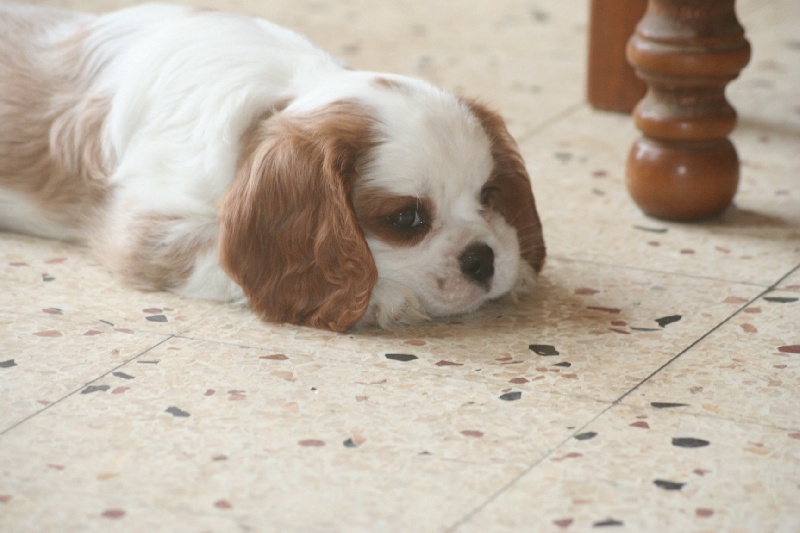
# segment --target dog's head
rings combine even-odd
[[[357,324],[377,324],[385,327],[429,316],[445,316],[473,311],[486,301],[528,285],[544,264],[545,250],[541,228],[525,166],[500,116],[478,103],[457,98],[421,82],[399,78],[373,77],[350,96],[345,95],[322,104],[313,100],[299,100],[256,121],[244,138],[235,181],[220,202],[220,262],[230,276],[243,287],[252,308],[266,320],[308,325],[343,331]]]

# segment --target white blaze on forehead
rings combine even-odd
[[[449,94],[427,90],[417,92],[413,86],[408,89],[415,94],[412,99],[402,91],[388,92],[380,97],[384,100],[379,119],[384,141],[375,152],[366,176],[370,184],[382,187],[396,194],[433,198],[437,203],[445,199],[456,202],[463,196],[469,199],[469,205],[453,206],[454,208],[474,210],[478,193],[490,174],[493,164],[489,139],[479,123],[466,107]],[[436,205],[437,211],[445,206]]]

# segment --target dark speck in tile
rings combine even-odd
[[[123,372],[119,371],[115,372],[112,372],[112,375],[119,378],[124,379],[134,379],[134,376],[132,376]]]
[[[680,321],[682,319],[682,315],[671,315],[669,316],[662,317],[655,320],[661,328],[663,328],[670,324]]]
[[[414,355],[410,354],[394,353],[388,353],[384,355],[388,359],[395,360],[403,362],[408,362],[414,360],[419,358]]]
[[[153,322],[163,323],[168,321],[167,317],[164,315],[152,315],[151,316],[147,316],[144,318],[148,321]]]
[[[529,349],[541,356],[555,356],[561,354],[555,347],[551,345],[539,344],[529,344]]]
[[[592,439],[597,436],[597,432],[586,432],[575,435],[574,439],[581,441],[588,440]]]
[[[670,481],[657,479],[652,482],[657,486],[662,489],[672,491],[680,491],[685,485],[685,483],[677,482]]]
[[[81,391],[81,394],[89,394],[95,392],[104,391],[102,392],[107,391],[110,389],[110,385],[90,385],[85,388],[85,389]]]
[[[513,391],[515,392],[510,392],[503,394],[499,397],[501,400],[508,401],[515,401],[521,399],[522,393],[521,391]]]
[[[634,225],[633,228],[642,231],[646,232],[659,234],[663,234],[668,232],[668,228],[655,228],[642,226],[638,225]]]
[[[797,302],[800,298],[796,297],[778,297],[776,296],[772,297],[768,297],[764,297],[764,301],[765,300],[772,303],[792,303]]]
[[[708,446],[710,442],[706,440],[694,438],[673,438],[671,443],[675,446],[687,448],[696,448]]]
[[[681,403],[661,402],[651,402],[651,406],[658,409],[671,408],[684,407],[690,404]]]
[[[191,413],[184,411],[177,407],[172,406],[168,408],[164,411],[176,417],[189,417]]]
[[[0,368],[10,368],[16,366],[17,366],[14,359],[10,359],[5,361],[0,362]]]
[[[613,519],[605,520],[593,523],[593,528],[616,527],[620,527],[624,526],[624,522],[617,520]]]

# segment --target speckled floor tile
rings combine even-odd
[[[670,224],[643,216],[629,199],[624,184],[624,160],[637,132],[628,116],[593,111],[584,103],[586,4],[532,0],[438,3],[408,0],[379,4],[366,0],[185,0],[191,3],[263,16],[305,34],[358,68],[421,76],[457,92],[480,98],[506,115],[529,167],[550,253],[536,299],[493,303],[474,315],[391,332],[371,330],[341,334],[262,323],[245,309],[123,288],[80,247],[0,233],[0,427],[0,531],[13,533],[123,531],[333,533],[337,532],[652,531],[793,533],[800,530],[800,419],[799,312],[800,274],[800,68],[799,14],[792,0],[739,0],[736,7],[753,47],[753,60],[727,91],[741,118],[734,136],[743,165],[736,207],[717,220],[696,224]],[[138,3],[134,0],[34,0],[40,4],[104,11]]]
[[[797,476],[800,471],[800,433],[681,414],[665,409],[617,406],[580,431],[576,436],[456,529],[460,533],[491,531],[633,531],[640,533],[671,531],[692,532],[748,532],[765,531],[789,533],[800,529],[800,487]]]
[[[616,265],[757,284],[769,286],[791,271],[800,261],[800,179],[800,162],[795,173],[789,168],[778,172],[761,157],[745,162],[744,177],[735,206],[718,219],[696,224],[671,223],[644,216],[630,200],[625,185],[624,167],[628,149],[637,135],[627,116],[597,112],[584,108],[542,133],[547,142],[535,136],[521,146],[533,180],[551,257],[562,257]],[[794,160],[787,154],[776,154],[776,160],[785,162]]]
[[[0,484],[12,497],[1,520],[12,520],[35,499],[41,513],[77,486],[87,496],[102,495],[102,506],[83,509],[83,516],[100,515],[106,507],[118,509],[159,505],[168,518],[186,507],[201,514],[212,512],[215,501],[228,501],[235,517],[259,531],[262,526],[320,530],[344,521],[358,529],[382,524],[403,531],[427,515],[431,529],[449,525],[476,505],[492,490],[497,490],[569,438],[573,431],[607,408],[606,404],[540,392],[505,398],[489,385],[395,370],[359,366],[283,353],[174,338],[118,370],[127,376],[109,375],[95,382],[94,393],[74,395],[0,438]],[[125,515],[129,530],[141,530],[140,518]],[[306,500],[318,502],[313,508],[296,515]],[[423,490],[432,483],[443,488],[436,495]],[[81,521],[64,522],[68,529]],[[91,497],[85,505],[98,505]]]
[[[543,276],[536,298],[513,304],[493,304],[476,314],[418,328],[407,328],[394,332],[372,331],[338,334],[291,326],[264,325],[248,311],[218,311],[184,331],[185,336],[252,346],[283,346],[300,354],[367,364],[381,368],[401,368],[408,371],[454,377],[521,391],[552,390],[564,394],[586,396],[605,401],[615,400],[761,292],[757,287],[671,276],[638,270],[627,271],[585,263],[553,260]],[[392,354],[404,354],[414,358],[404,362]]]
[[[682,404],[681,411],[789,428],[800,428],[800,293],[772,291],[746,307],[718,330],[714,332],[625,399],[625,403],[646,404],[653,402],[669,402]]]
[[[800,291],[800,267],[793,272],[793,273],[788,276],[780,283],[779,288],[783,290],[787,290]]]
[[[150,331],[165,334],[179,331],[222,305],[214,302],[185,298],[166,292],[145,292],[123,287],[108,270],[98,264],[82,246],[4,233],[0,233],[2,244],[0,251],[0,310],[21,314],[58,316],[70,321],[141,331]]]
[[[26,316],[0,312],[0,406],[0,432],[32,415],[47,408],[67,395],[86,391],[86,384],[118,367],[164,339],[164,337],[106,325],[78,324],[52,318]]]

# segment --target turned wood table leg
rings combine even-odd
[[[628,60],[648,86],[647,94],[634,111],[635,124],[643,134],[632,146],[627,163],[627,185],[632,198],[646,214],[670,220],[695,220],[719,214],[729,206],[736,192],[739,178],[739,161],[735,147],[727,137],[736,126],[736,113],[725,97],[725,88],[749,61],[750,47],[734,12],[734,0],[649,0],[647,10],[627,46]]]

